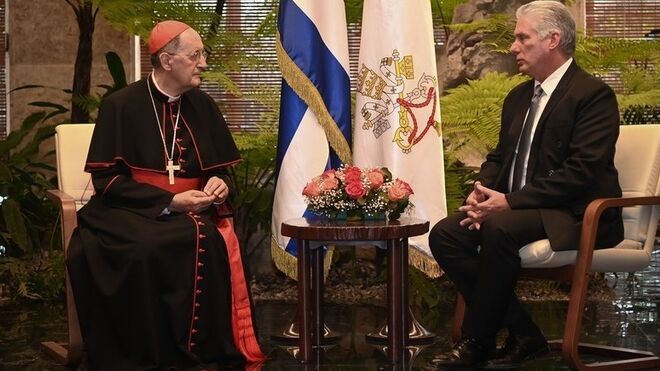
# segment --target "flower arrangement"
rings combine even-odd
[[[302,192],[310,211],[318,215],[324,215],[333,219],[345,213],[348,220],[367,218],[376,219],[387,214],[390,220],[396,220],[408,208],[413,208],[408,198],[414,192],[408,183],[397,178],[393,180],[391,172],[385,167],[379,168],[361,168],[354,166],[343,166],[337,169],[327,170],[322,174],[313,178],[304,188]]]

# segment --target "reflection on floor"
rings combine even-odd
[[[364,335],[385,323],[386,310],[381,307],[367,305],[351,306],[326,304],[326,323],[343,336],[337,344],[324,350],[316,364],[301,366],[292,355],[297,351],[295,347],[279,346],[270,341],[270,335],[278,332],[295,314],[295,304],[268,302],[259,303],[256,307],[260,337],[270,357],[261,370],[376,370],[381,369],[404,370],[420,370],[437,353],[449,349],[450,344],[447,336],[453,311],[453,297],[431,313],[415,313],[419,321],[428,329],[435,331],[438,336],[434,344],[416,349],[416,355],[409,364],[396,367],[390,367],[381,348],[366,343]],[[618,298],[612,303],[590,303],[584,316],[584,341],[632,348],[660,353],[660,326],[657,322],[660,312],[660,251],[656,251],[652,265],[645,270],[635,274],[634,279],[630,279],[627,273],[607,276]],[[0,319],[0,370],[66,370],[53,362],[38,349],[41,340],[66,339],[63,307],[34,307],[3,307]],[[563,302],[528,303],[530,310],[549,338],[555,338],[561,335],[567,303]],[[562,362],[558,353],[552,353],[545,357],[525,364],[523,370],[545,370],[568,369]]]

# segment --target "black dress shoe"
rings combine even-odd
[[[473,368],[482,366],[488,358],[492,356],[494,350],[494,346],[486,346],[481,342],[473,338],[464,338],[455,344],[452,350],[446,353],[440,354],[429,362],[429,366],[437,368],[437,367],[452,368]]]
[[[485,366],[486,369],[512,369],[519,368],[524,361],[530,360],[546,354],[550,351],[547,341],[542,335],[533,337],[525,337],[510,335],[506,340],[504,347],[498,350],[497,357],[489,361]]]

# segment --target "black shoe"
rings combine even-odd
[[[464,338],[455,344],[452,350],[446,353],[441,354],[431,360],[428,365],[431,367],[466,368],[472,368],[479,367],[485,363],[492,355],[494,350],[494,346],[486,346],[481,342],[473,338]]]
[[[503,348],[498,349],[497,353],[497,357],[489,361],[485,366],[486,369],[512,369],[519,368],[524,361],[530,360],[549,353],[549,347],[545,338],[541,335],[533,337],[524,337],[511,335],[507,338]]]

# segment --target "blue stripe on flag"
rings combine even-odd
[[[278,134],[277,161],[277,168],[278,172],[285,155],[303,117],[308,107],[306,103],[297,95],[287,83],[283,79],[282,84],[281,95],[280,116],[279,120],[280,124]],[[278,179],[279,175],[277,173],[275,179]]]
[[[308,77],[320,95],[329,113],[350,146],[352,134],[350,111],[350,79],[346,70],[324,42],[319,29],[293,0],[281,0],[279,9],[278,28],[283,49],[296,66]],[[281,173],[286,173],[289,169],[281,169],[282,163],[290,150],[289,157],[294,153],[300,153],[300,148],[290,148],[292,142],[308,109],[307,105],[293,88],[283,80],[282,85],[276,173],[275,181],[276,187],[290,185],[286,176],[279,180]],[[295,215],[285,215],[277,205],[285,205],[287,196],[281,200],[275,199],[273,221],[280,223],[289,218],[314,215],[302,209]],[[301,158],[296,160],[296,174],[311,178],[320,174],[303,174],[309,159]],[[325,168],[341,166],[341,161],[330,147],[330,155],[325,164]],[[310,7],[319,7],[314,11],[337,5],[343,11],[343,1],[331,0],[332,3],[315,3]],[[284,250],[294,256],[298,255],[296,241],[291,238]],[[345,32],[345,23],[336,21],[332,32]],[[274,225],[273,233],[279,236],[279,226]],[[302,187],[297,200],[302,201]],[[317,163],[315,167],[317,172],[321,164]],[[287,158],[287,164],[291,159]]]
[[[292,0],[283,0],[280,5],[280,16],[278,24],[282,44],[287,53],[295,63],[310,79],[318,89],[331,115],[351,146],[351,134],[350,104],[346,104],[346,92],[350,90],[350,79],[347,73],[323,41],[316,26],[312,22]]]

